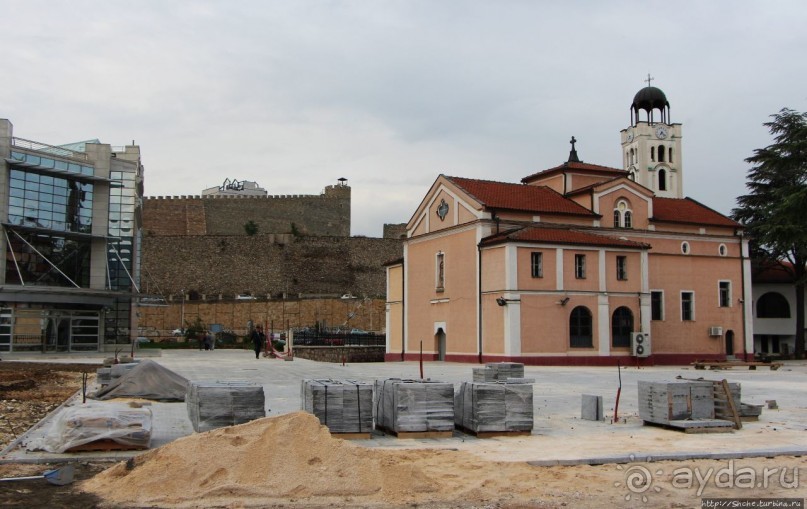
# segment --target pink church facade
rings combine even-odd
[[[468,362],[514,361],[529,364],[611,365],[616,363],[677,364],[703,359],[750,358],[753,354],[750,265],[747,242],[738,223],[689,198],[661,197],[657,191],[641,185],[633,172],[579,162],[573,147],[569,162],[524,178],[520,184],[439,175],[408,222],[403,259],[387,265],[387,360],[404,360],[423,359]],[[635,355],[637,333],[647,349],[641,356]],[[665,162],[664,170],[672,175],[681,171]]]

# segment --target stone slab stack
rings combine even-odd
[[[499,381],[506,382],[509,378],[524,379],[524,364],[520,363],[501,362],[495,363],[486,363],[485,367],[481,368],[473,368],[473,382],[495,382]]]
[[[376,426],[384,430],[395,433],[416,432],[451,432],[454,428],[454,386],[450,383],[427,380],[388,379],[375,381],[375,412]]]
[[[265,398],[263,387],[254,383],[245,381],[194,381],[189,384],[188,391],[185,399],[189,415],[194,431],[203,432],[222,427],[245,423],[257,419],[265,417]]]
[[[638,381],[639,403],[639,416],[645,421],[658,424],[669,425],[671,421],[692,420],[711,420],[715,418],[713,388],[712,382],[658,382]]]
[[[111,382],[111,368],[105,367],[103,368],[98,368],[96,371],[96,383],[102,387],[108,386]]]
[[[368,382],[361,382],[349,380],[315,379],[307,379],[302,381],[301,394],[302,409],[317,416],[322,424],[326,425],[332,433],[370,433],[373,429],[373,385]]]
[[[455,422],[456,426],[475,433],[488,432],[501,432],[532,431],[534,419],[533,412],[533,384],[521,383],[505,383],[463,382],[455,396]]]

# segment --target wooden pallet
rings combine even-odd
[[[682,432],[689,434],[712,433],[728,433],[734,431],[734,422],[714,419],[708,419],[706,420],[676,420],[670,421],[666,424],[656,423],[649,421],[644,421],[644,425],[652,426]]]
[[[371,439],[371,432],[331,432],[331,436],[335,438],[339,438],[347,440],[364,439]]]
[[[453,435],[453,431],[428,431],[408,432],[402,431],[396,432],[390,429],[376,427],[378,430],[391,435],[395,436],[400,439],[412,439],[435,438],[451,438]]]
[[[470,429],[458,426],[456,428],[460,432],[480,438],[514,437],[515,436],[529,436],[532,434],[531,430],[494,431],[474,431]]]
[[[762,367],[768,366],[770,370],[777,370],[784,364],[780,363],[776,363],[753,361],[744,362],[740,361],[696,361],[690,364],[696,369],[701,370],[705,369],[716,370],[720,370],[731,369],[737,367],[748,367],[749,370],[756,370],[757,366]]]
[[[103,439],[76,446],[66,450],[67,453],[76,452],[112,451],[144,450],[149,448],[146,446],[135,446],[128,444],[122,444],[113,440],[107,439]]]

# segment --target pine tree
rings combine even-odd
[[[794,281],[796,293],[796,306],[795,357],[802,360],[805,356],[804,311],[805,297],[804,292],[807,277],[807,114],[785,108],[770,117],[774,120],[764,124],[769,130],[774,139],[774,143],[764,148],[755,150],[753,155],[745,160],[753,166],[748,172],[748,194],[738,198],[738,207],[731,212],[734,219],[744,224],[751,241],[753,258],[763,266],[778,265],[789,272]]]

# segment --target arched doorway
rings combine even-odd
[[[734,356],[734,333],[732,330],[728,330],[725,335],[725,340],[726,356]]]
[[[446,335],[442,327],[437,330],[435,337],[436,348],[438,355],[438,361],[445,361],[446,353]]]
[[[616,309],[612,316],[612,347],[630,347],[631,336],[634,326],[633,314],[629,308],[623,306]]]

